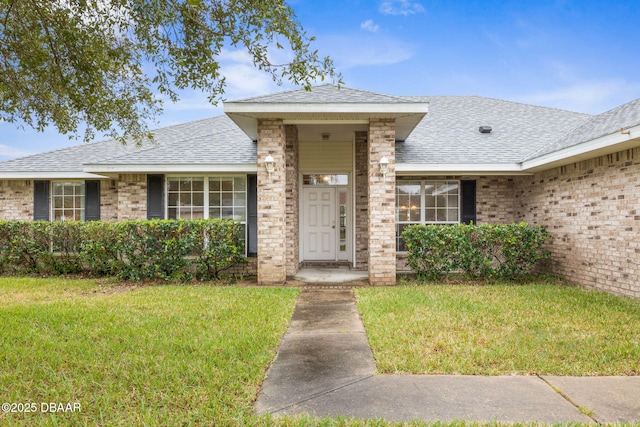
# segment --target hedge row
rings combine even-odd
[[[0,273],[54,275],[81,273],[97,276],[116,276],[123,279],[136,281],[145,279],[184,280],[218,278],[221,272],[244,263],[244,232],[241,224],[230,220],[209,219],[205,220],[144,220],[113,223],[97,221],[84,222],[0,221]]]
[[[447,273],[460,272],[473,279],[517,279],[532,272],[539,261],[550,257],[550,253],[543,248],[550,236],[545,228],[530,226],[524,223],[505,225],[453,225],[449,226],[421,225],[406,227],[402,234],[407,250],[409,267],[422,279],[437,280]]]

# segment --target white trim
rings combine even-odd
[[[626,149],[640,146],[640,124],[631,128],[624,130],[630,134],[624,134],[619,131],[596,139],[549,153],[533,159],[524,161],[522,165],[523,170],[534,171],[542,170],[551,167],[564,165]]]
[[[0,172],[0,179],[50,179],[52,180],[59,179],[110,179],[109,177],[90,173],[80,172],[31,172],[25,171],[23,172]]]
[[[257,172],[257,164],[189,164],[183,165],[167,164],[153,165],[135,164],[129,165],[107,164],[88,164],[83,167],[85,172],[96,172],[111,173],[115,172],[132,173],[253,173]]]
[[[488,175],[530,175],[530,173],[523,171],[522,167],[519,163],[497,164],[431,164],[409,163],[396,163],[396,174],[401,175],[409,175],[413,173],[436,175],[462,175],[471,174],[475,175],[479,174]]]
[[[370,119],[347,120],[331,120],[309,119],[305,120],[299,119],[285,119],[282,124],[289,125],[297,125],[301,124],[316,125],[363,125],[363,124],[367,125],[370,123]]]
[[[252,117],[258,117],[265,114],[273,116],[273,114],[285,114],[289,113],[295,115],[307,113],[312,113],[316,114],[329,113],[371,114],[380,117],[385,114],[391,113],[400,114],[428,114],[429,104],[424,102],[408,103],[269,103],[231,102],[224,104],[224,110],[225,114],[243,114]]]

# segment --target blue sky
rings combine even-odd
[[[396,95],[477,95],[589,113],[601,113],[640,96],[640,57],[637,53],[640,45],[640,4],[637,0],[615,1],[537,0],[517,1],[343,0],[290,0],[290,4],[307,32],[317,38],[315,46],[322,54],[332,56],[348,87]],[[228,49],[220,59],[228,78],[226,99],[234,100],[289,89],[290,85],[276,86],[268,76],[253,69],[246,53]],[[80,143],[52,130],[41,133],[12,124],[0,123],[0,160],[61,148]],[[209,105],[204,94],[185,92],[178,104],[167,103],[155,128],[222,114],[222,108]]]

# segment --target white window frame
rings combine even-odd
[[[433,224],[437,225],[460,224],[461,218],[462,203],[461,186],[461,180],[447,179],[412,179],[396,179],[396,188],[404,183],[413,182],[420,183],[420,221],[401,221],[396,215],[396,248],[399,248],[400,237],[398,234],[399,225],[413,225],[422,224],[426,225]],[[436,208],[436,221],[426,221],[426,212],[427,208],[426,203],[426,185],[431,184],[437,185],[445,183],[451,183],[453,182],[457,183],[457,197],[458,201],[457,208],[457,216],[456,220],[450,221],[437,221],[437,205]],[[397,209],[397,189],[396,191],[396,211]],[[406,251],[397,250],[398,253],[405,253]],[[448,206],[444,209],[449,209]]]
[[[165,176],[165,181],[164,196],[165,200],[164,207],[164,217],[169,219],[169,182],[171,179],[182,178],[194,178],[203,179],[203,210],[204,208],[203,217],[204,219],[208,219],[210,210],[209,200],[210,178],[225,179],[229,179],[242,178],[244,181],[245,208],[244,220],[235,220],[244,226],[244,241],[247,242],[248,224],[248,180],[246,174],[173,174]],[[248,249],[245,243],[245,257]],[[234,188],[233,192],[234,198],[236,192]]]
[[[80,221],[85,221],[86,205],[86,188],[84,180],[53,180],[50,184],[50,222],[59,221],[75,220],[75,217],[71,219],[64,218],[64,214],[61,219],[55,219],[55,212],[61,210],[64,212],[68,208],[56,209],[55,205],[56,198],[62,198],[62,202],[64,207],[64,199],[65,195],[59,196],[55,194],[54,187],[61,184],[63,185],[68,184],[77,185],[79,184],[82,189],[82,206],[78,208],[75,205],[75,198],[77,195],[73,194],[74,200],[74,207],[68,209],[75,211],[80,211]]]

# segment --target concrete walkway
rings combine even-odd
[[[416,419],[427,421],[450,421],[457,420],[478,421],[562,423],[571,422],[602,423],[640,422],[640,377],[609,377],[463,376],[375,375],[375,364],[351,289],[332,287],[304,287],[300,295],[288,331],[285,335],[255,405],[258,414],[270,413],[274,415],[313,414],[320,417],[337,416],[374,419],[381,418],[391,421],[408,421]]]

